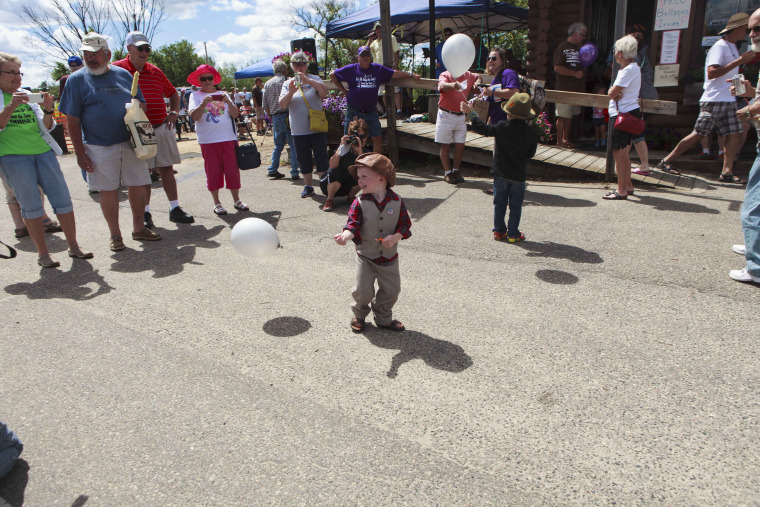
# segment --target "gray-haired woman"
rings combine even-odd
[[[608,94],[610,101],[609,106],[610,126],[613,130],[612,137],[612,148],[617,174],[617,188],[602,197],[608,200],[626,200],[629,194],[633,194],[633,186],[631,176],[631,163],[629,153],[633,135],[614,128],[615,121],[620,113],[629,113],[638,118],[642,117],[638,101],[641,84],[641,71],[635,60],[638,50],[638,44],[634,36],[628,35],[615,42],[614,57],[620,67],[615,80]]]
[[[55,127],[52,115],[53,98],[44,92],[41,106],[30,102],[30,97],[25,91],[20,89],[23,73],[20,72],[21,60],[16,56],[0,52],[0,149],[0,168],[8,184],[15,194],[21,207],[22,216],[30,236],[38,251],[38,265],[47,268],[57,267],[61,264],[51,258],[45,241],[43,218],[45,214],[39,188],[46,194],[56,214],[67,240],[69,256],[84,259],[92,258],[94,254],[83,252],[77,244],[75,222],[71,197],[56,156],[61,154],[61,149],[49,133]]]
[[[322,99],[327,96],[327,88],[317,75],[306,74],[308,63],[308,57],[302,50],[291,55],[291,67],[295,73],[294,78],[288,79],[283,85],[279,101],[280,107],[289,109],[290,126],[296,150],[299,166],[304,178],[305,185],[300,197],[305,198],[314,194],[312,173],[315,163],[319,178],[328,170],[329,164],[326,133],[314,132],[310,127],[309,109],[316,110],[322,110]]]

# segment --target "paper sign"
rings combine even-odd
[[[680,30],[663,31],[660,58],[660,64],[665,65],[678,63],[678,56],[680,36]]]
[[[654,85],[656,87],[677,86],[678,84],[677,78],[680,65],[676,64],[670,65],[659,65],[655,66]]]
[[[688,25],[692,0],[657,0],[657,5],[655,15],[655,23],[654,30],[657,31],[686,29]]]
[[[706,36],[702,38],[702,42],[701,46],[704,47],[712,47],[716,42],[722,38],[721,36]]]

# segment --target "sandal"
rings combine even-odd
[[[377,324],[378,329],[379,328],[384,328],[389,329],[396,332],[405,331],[405,327],[400,321],[393,319],[389,325],[383,325]]]
[[[365,326],[365,322],[364,319],[359,319],[355,317],[350,321],[350,326],[352,330],[353,331],[357,333],[362,332]]]
[[[51,219],[46,220],[48,221],[43,222],[44,227],[44,231],[47,233],[53,233],[62,232],[62,228],[58,222]]]
[[[248,211],[249,207],[244,203],[240,200],[239,200],[234,203],[234,208],[241,211]]]
[[[672,163],[662,160],[658,165],[659,168],[664,172],[668,174],[675,175],[681,175],[680,171],[677,170]]]
[[[620,194],[616,191],[612,191],[607,194],[603,196],[603,199],[610,200],[627,200],[628,196],[626,194],[625,196]]]
[[[14,230],[15,236],[15,238],[20,238],[24,237],[29,236],[29,233],[27,228],[25,227],[21,227],[23,228],[16,229]]]
[[[218,204],[213,208],[213,212],[218,216],[227,214],[227,210],[224,208],[222,204]]]
[[[639,167],[637,167],[633,169],[630,171],[634,174],[642,175],[643,176],[647,176],[651,174],[650,171],[644,171]]]
[[[734,174],[730,173],[731,174],[721,174],[718,179],[719,182],[728,183],[742,184],[746,184],[748,181],[743,180],[738,176]]]

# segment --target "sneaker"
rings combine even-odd
[[[746,255],[746,249],[744,244],[736,244],[732,246],[732,251],[738,254],[743,256]]]
[[[280,179],[285,177],[286,176],[278,171],[276,171],[272,173],[268,173],[267,176],[272,178],[275,179]]]
[[[314,194],[314,190],[312,186],[305,185],[303,190],[301,194],[301,198],[305,198],[310,196]]]
[[[459,170],[453,170],[452,175],[456,180],[457,183],[463,183],[466,181],[465,180],[462,176]]]
[[[523,233],[518,231],[519,232],[519,236],[508,236],[506,240],[510,243],[514,243],[518,242],[523,241],[526,239],[524,234]]]
[[[139,231],[132,233],[132,239],[135,240],[152,241],[156,241],[161,239],[161,235],[147,228],[144,228]]]
[[[731,270],[728,275],[733,279],[740,282],[750,283],[751,282],[756,283],[760,283],[760,277],[757,277],[749,273],[746,267],[741,270]]]
[[[300,180],[300,175],[291,175],[291,179],[292,181],[296,181]]]
[[[493,232],[494,240],[499,241],[500,241],[504,240],[507,236],[507,234],[505,233],[497,232]]]
[[[452,184],[456,185],[458,182],[458,180],[456,176],[453,172],[444,175],[444,181],[450,184]]]
[[[332,211],[333,211],[334,207],[334,205],[333,200],[329,199],[327,199],[324,204],[323,207],[323,211],[327,212]]]
[[[187,224],[195,222],[194,217],[185,213],[180,206],[178,206],[171,210],[170,215],[170,221],[178,223],[183,223]]]
[[[152,182],[155,182],[159,180],[160,178],[159,174],[156,172],[151,172],[150,174],[150,178]]]
[[[144,215],[144,226],[149,229],[153,229],[155,227],[154,223],[152,219],[152,216],[150,212],[145,212]]]
[[[125,245],[121,236],[112,236],[110,242],[110,250],[115,252],[124,250],[125,249]]]
[[[601,147],[606,147],[607,145],[607,141],[606,139],[602,139],[601,142]]]

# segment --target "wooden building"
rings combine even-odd
[[[582,21],[588,28],[587,41],[593,42],[599,47],[599,57],[596,63],[589,67],[588,93],[592,91],[595,84],[604,80],[604,64],[614,41],[614,33],[616,0],[529,0],[527,72],[530,77],[545,80],[547,88],[553,88],[554,81],[553,62],[554,49],[567,38],[567,29],[573,22]],[[680,38],[678,46],[678,75],[682,76],[688,73],[699,76],[704,64],[705,56],[718,33],[724,28],[729,17],[738,12],[751,12],[760,7],[760,0],[627,0],[626,27],[635,23],[644,26],[649,44],[648,58],[653,66],[659,65],[663,31],[653,31],[658,9],[689,9],[688,26],[680,30]],[[702,83],[680,83],[675,86],[657,87],[660,99],[678,102],[678,114],[674,116],[656,116],[649,123],[654,126],[671,127],[689,131],[692,127],[698,113],[698,99],[702,89]],[[747,42],[740,43],[739,51],[747,51]],[[756,75],[756,71],[748,71],[752,76]]]

